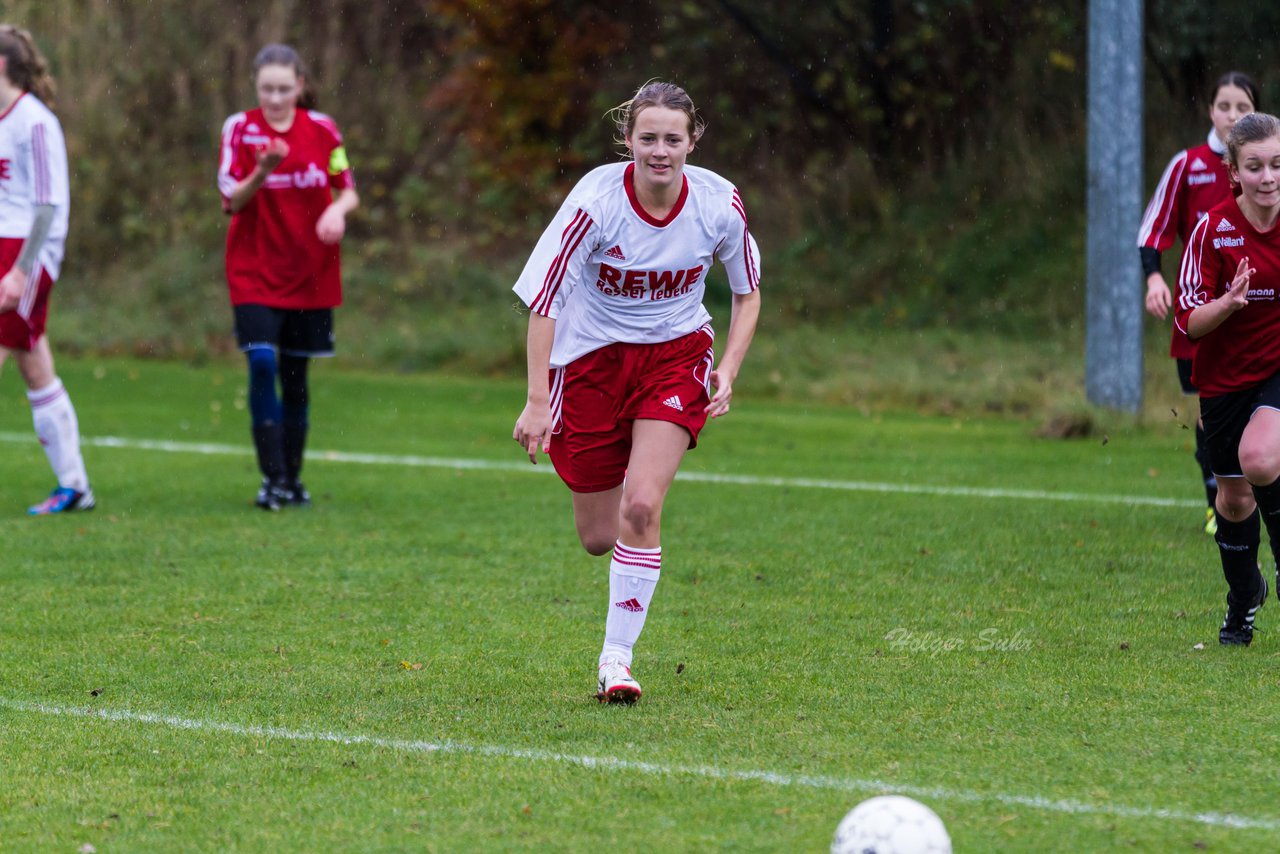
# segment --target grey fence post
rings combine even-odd
[[[1086,394],[1091,403],[1135,413],[1142,404],[1143,338],[1141,270],[1136,241],[1142,209],[1143,88],[1142,0],[1090,0],[1088,7],[1087,183]]]

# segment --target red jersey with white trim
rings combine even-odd
[[[710,170],[686,164],[680,197],[666,219],[658,221],[644,211],[634,193],[634,163],[615,163],[595,169],[578,182],[539,241],[513,289],[534,312],[557,320],[550,367],[563,367],[579,357],[611,343],[663,343],[694,332],[711,319],[702,303],[706,273],[717,258],[725,267],[733,293],[746,294],[759,288],[760,260],[757,244],[749,232],[745,208],[735,186]]]
[[[1204,398],[1255,387],[1280,371],[1280,225],[1265,233],[1257,231],[1242,213],[1234,196],[1212,208],[1193,230],[1182,259],[1176,308],[1176,324],[1185,332],[1190,312],[1227,292],[1242,259],[1247,256],[1256,273],[1251,277],[1246,306],[1226,318],[1221,325],[1198,340],[1191,379]]]
[[[1214,131],[1210,131],[1207,143],[1178,153],[1168,164],[1146,209],[1138,237],[1138,247],[1150,248],[1162,253],[1171,248],[1176,238],[1185,246],[1195,224],[1213,207],[1233,194],[1227,169],[1223,159],[1225,148]],[[1195,344],[1174,324],[1169,355],[1178,359],[1189,359],[1194,356]]]
[[[63,132],[57,117],[34,95],[28,92],[22,94],[0,117],[0,238],[26,239],[31,235],[36,205],[54,205],[55,213],[47,237],[37,256],[37,264],[49,273],[51,279],[57,279],[63,257],[69,222],[70,193],[67,156]]]
[[[226,272],[232,305],[257,304],[286,309],[317,309],[338,306],[342,300],[339,244],[324,245],[316,234],[317,220],[333,199],[333,192],[355,186],[338,128],[329,116],[314,111],[296,110],[294,122],[286,132],[275,131],[267,122],[260,108],[230,116],[223,126],[218,181],[225,211],[234,186],[255,170],[257,152],[277,137],[289,145],[289,153],[240,211],[232,214],[226,245]]]

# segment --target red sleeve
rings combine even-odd
[[[336,191],[355,187],[354,174],[349,164],[341,132],[332,118],[323,113],[311,112],[309,117],[325,132],[329,154],[329,161],[327,165],[330,187]]]
[[[246,170],[240,155],[240,145],[244,124],[244,113],[238,113],[228,118],[224,124],[221,137],[218,174],[217,179],[219,191],[221,195],[224,212],[230,212],[228,207],[230,196],[236,185],[248,175],[250,170]]]
[[[1189,318],[1193,311],[1216,297],[1215,291],[1221,276],[1222,264],[1221,254],[1213,247],[1210,236],[1210,222],[1218,220],[1213,215],[1206,215],[1200,219],[1189,237],[1183,253],[1178,280],[1178,294],[1175,313],[1175,319],[1178,329],[1186,334]]]
[[[1164,252],[1172,246],[1176,237],[1182,209],[1185,204],[1184,177],[1187,166],[1187,151],[1182,151],[1172,159],[1166,168],[1146,209],[1138,237],[1138,246]]]

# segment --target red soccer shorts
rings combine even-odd
[[[548,451],[557,473],[572,491],[587,493],[612,489],[623,482],[631,450],[633,420],[640,419],[667,421],[684,427],[690,433],[689,448],[694,448],[705,421],[709,395],[709,380],[714,358],[710,328],[705,327],[673,341],[656,344],[613,343],[583,356],[551,374],[552,435]]]
[[[16,309],[0,313],[0,346],[13,350],[30,351],[45,331],[49,295],[55,283],[46,271],[37,264],[29,277],[27,286]],[[25,241],[19,238],[0,238],[0,269],[6,274],[12,268]]]

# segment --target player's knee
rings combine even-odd
[[[1273,450],[1265,448],[1246,448],[1242,446],[1239,451],[1239,462],[1246,479],[1252,484],[1264,486],[1275,482],[1280,475],[1280,458]]]
[[[645,532],[658,523],[662,503],[654,497],[641,493],[629,495],[624,495],[621,508],[622,519],[631,530],[637,533]]]
[[[1254,511],[1255,501],[1251,491],[1238,493],[1234,490],[1228,491],[1220,490],[1216,500],[1217,508],[1228,520],[1239,521],[1245,519]]]
[[[274,383],[278,371],[276,354],[271,348],[261,347],[248,351],[247,356],[250,375],[253,382],[267,382]]]
[[[598,532],[583,532],[579,531],[580,541],[584,549],[593,556],[601,556],[610,552],[614,546],[617,539],[616,535],[612,536],[607,536]]]

